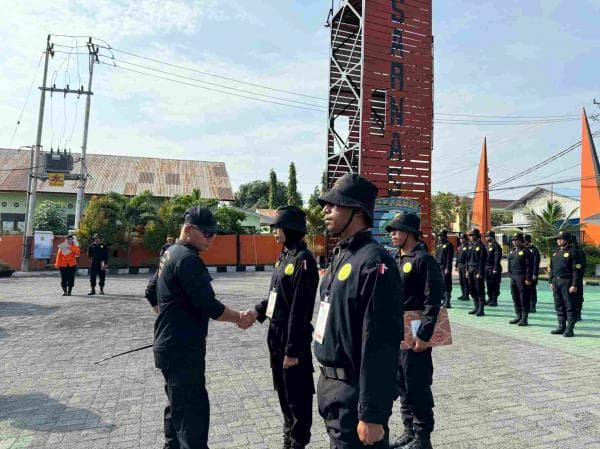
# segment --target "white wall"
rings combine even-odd
[[[524,213],[532,209],[536,212],[539,213],[546,208],[547,202],[553,199],[559,202],[563,208],[566,216],[574,209],[577,208],[577,209],[571,218],[579,218],[579,208],[580,203],[579,200],[567,197],[556,195],[552,195],[548,192],[540,192],[539,194],[527,200],[525,204],[520,205],[518,209],[514,209],[513,219],[513,223],[527,223],[528,221]]]

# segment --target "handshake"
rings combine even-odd
[[[258,314],[255,310],[249,309],[243,312],[239,312],[239,319],[236,323],[237,326],[242,329],[245,330],[251,327],[257,320]]]

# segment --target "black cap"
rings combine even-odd
[[[101,236],[100,235],[96,233],[96,234],[93,235],[93,239],[100,238]]]
[[[473,228],[469,233],[468,235],[470,236],[481,237],[481,233],[479,229],[477,228]]]
[[[298,207],[294,206],[285,206],[277,209],[277,215],[274,223],[274,227],[296,231],[303,233],[307,233],[306,220],[306,215],[304,211]]]
[[[511,238],[511,241],[520,240],[520,241],[524,241],[524,237],[523,233],[519,232],[517,232],[513,234]]]
[[[72,239],[75,237],[71,234],[70,234],[66,236],[65,239]]]
[[[490,230],[486,232],[486,237],[495,238],[495,232],[491,230]]]
[[[448,233],[449,232],[445,229],[442,229],[439,233],[439,237],[447,237]]]
[[[391,232],[393,230],[397,230],[401,231],[410,232],[416,235],[420,235],[420,218],[416,214],[407,212],[402,212],[395,215],[394,218],[385,228],[387,232]]]
[[[207,208],[202,207],[198,206],[194,206],[186,211],[184,215],[184,224],[190,224],[196,226],[200,229],[204,231],[212,233],[216,233],[218,229],[217,223],[211,211]]]
[[[532,236],[529,234],[524,234],[524,241],[527,242],[531,242],[532,240]]]
[[[459,234],[459,238],[462,239],[468,239],[468,235],[466,233],[462,232]]]
[[[347,173],[337,180],[331,189],[319,197],[319,205],[331,204],[346,207],[358,208],[362,209],[367,216],[371,224],[373,223],[375,201],[377,197],[378,188],[371,182],[357,174]]]
[[[567,231],[559,231],[557,235],[553,238],[558,239],[562,239],[570,242],[572,237],[571,233],[570,233]]]

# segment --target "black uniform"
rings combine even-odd
[[[162,257],[168,248],[173,245],[167,243],[162,246],[159,255],[159,257]]]
[[[446,238],[441,240],[441,242],[437,245],[435,259],[439,265],[444,285],[445,304],[449,305],[451,296],[452,286],[452,268],[454,256],[454,247],[450,241]]]
[[[427,440],[434,427],[434,420],[433,411],[434,403],[431,388],[433,372],[432,350],[429,348],[421,352],[416,352],[411,349],[400,351],[400,359],[398,377],[402,419],[406,432],[414,432],[420,439]],[[404,289],[404,311],[418,310],[423,311],[423,318],[416,337],[428,342],[433,334],[445,288],[442,277],[435,259],[420,248],[416,248],[404,255],[398,253],[396,257]]]
[[[577,289],[576,296],[576,321],[581,321],[581,316],[582,308],[584,300],[584,287],[583,280],[586,269],[587,263],[587,257],[583,249],[575,242],[572,245],[577,259],[582,267],[581,270],[581,275],[578,279]]]
[[[285,447],[302,448],[310,442],[312,419],[312,399],[314,394],[313,371],[311,345],[313,329],[311,323],[319,278],[316,263],[305,242],[301,241],[296,247],[282,252],[272,275],[269,293],[276,294],[267,337],[274,387],[278,394],[279,401],[284,418],[284,435]],[[266,319],[269,300],[267,298],[255,307],[258,314],[257,320],[262,323]],[[284,370],[283,363],[286,356],[300,359],[298,365]]]
[[[472,313],[483,314],[484,305],[485,303],[485,268],[487,257],[487,251],[485,245],[480,241],[470,243],[469,253],[467,263],[467,268],[469,283],[469,289],[474,301],[474,307]]]
[[[487,255],[485,269],[485,276],[488,299],[488,305],[492,306],[496,306],[500,292],[501,278],[502,268],[501,264],[502,256],[502,248],[494,239],[492,242],[488,242],[487,249]]]
[[[532,254],[524,245],[519,245],[511,250],[508,255],[508,268],[511,279],[511,291],[516,317],[510,322],[513,324],[519,323],[521,325],[526,325],[530,308],[530,286],[526,285],[526,282],[531,282],[533,273],[533,261]]]
[[[560,328],[564,329],[566,325],[572,330],[576,321],[577,301],[577,294],[568,292],[570,287],[576,287],[583,282],[583,262],[577,252],[569,245],[559,248],[553,253],[550,263],[550,276],[549,281],[553,288],[554,304]]]
[[[387,448],[388,424],[394,398],[400,344],[403,334],[402,308],[404,295],[399,274],[394,261],[387,251],[372,238],[371,232],[363,231],[346,240],[340,241],[334,251],[332,261],[322,281],[320,289],[320,315],[328,306],[329,312],[321,343],[315,338],[314,349],[316,358],[321,366],[321,374],[318,385],[318,409],[325,422],[333,449],[353,449],[365,447],[358,438],[357,429],[358,421],[383,425],[387,435],[382,440],[369,448]]]
[[[211,278],[195,247],[179,240],[162,256],[157,283],[158,303],[160,311],[155,323],[154,334],[154,346],[155,366],[162,370],[165,381],[165,389],[169,402],[164,414],[166,449],[208,449],[207,443],[209,427],[209,400],[205,385],[205,363],[206,341],[209,318],[215,319],[221,316],[225,309],[224,305],[216,299],[211,284]]]
[[[469,300],[470,293],[469,289],[469,285],[467,271],[467,265],[469,254],[469,243],[461,243],[457,249],[456,268],[458,272],[459,276],[459,281],[462,295],[460,299]]]
[[[530,312],[536,312],[537,298],[537,288],[541,258],[541,254],[537,247],[532,244],[526,247],[531,253],[532,257],[533,269],[531,285],[529,290],[530,292]]]
[[[96,282],[96,278],[99,277],[99,286],[101,290],[104,288],[105,282],[106,271],[102,269],[102,262],[107,263],[108,261],[108,246],[104,243],[92,243],[88,248],[87,254],[90,259],[90,283],[93,292],[95,290]]]

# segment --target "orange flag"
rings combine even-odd
[[[581,164],[581,188],[580,219],[584,233],[584,241],[591,244],[600,245],[600,225],[589,223],[592,221],[598,222],[600,211],[600,166],[585,109],[583,109],[582,116],[582,141]],[[588,218],[590,222],[586,222]]]
[[[482,234],[491,229],[491,214],[489,196],[489,183],[487,157],[486,139],[484,138],[475,192],[471,221],[473,227],[479,228]]]

